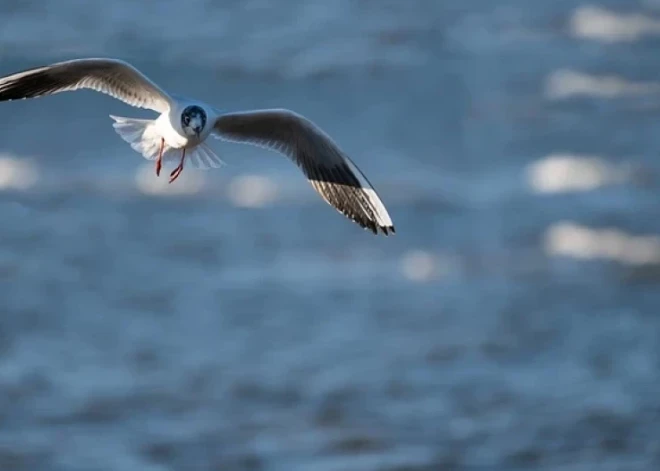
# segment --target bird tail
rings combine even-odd
[[[162,138],[155,125],[155,120],[121,117],[109,115],[114,121],[113,126],[118,135],[147,160],[156,160],[159,154]],[[206,144],[202,143],[187,152],[186,159],[194,168],[201,169],[217,168],[226,165]],[[182,150],[173,148],[164,143],[163,156],[164,162],[180,159]]]
[[[145,158],[149,160],[155,160],[159,153],[161,142],[161,137],[157,131],[155,125],[155,120],[128,118],[109,115],[114,121],[113,126],[118,135],[125,141],[130,144],[131,147]],[[163,151],[170,149],[167,145]]]

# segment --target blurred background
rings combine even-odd
[[[363,170],[384,199],[398,231],[394,237],[372,236],[325,204],[294,165],[274,152],[215,140],[210,143],[228,165],[208,173],[189,168],[173,186],[114,133],[109,116],[154,116],[92,91],[0,104],[0,467],[4,471],[162,471],[167,470],[308,471],[430,471],[450,469],[650,470],[660,466],[660,213],[659,208],[660,0],[500,0],[186,0],[86,2],[79,0],[20,0],[0,4],[0,75],[77,56],[113,56],[129,61],[169,91],[199,98],[228,111],[284,106],[307,116],[329,133]]]

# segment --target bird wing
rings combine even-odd
[[[169,110],[172,100],[169,95],[144,75],[128,63],[115,59],[90,58],[71,60],[31,69],[0,78],[0,101],[5,101],[38,97],[82,89],[91,89],[111,96],[132,106],[149,109],[162,113]]]
[[[357,167],[320,128],[306,118],[288,110],[273,109],[223,114],[218,117],[214,126],[214,132],[222,139],[230,141],[253,144],[279,152],[289,157],[299,166],[314,188],[326,202],[362,227],[369,229],[376,235],[380,229],[384,234],[395,231],[392,221],[384,205],[373,187]]]

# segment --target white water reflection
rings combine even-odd
[[[258,208],[266,206],[272,203],[278,197],[278,189],[276,183],[269,177],[258,175],[247,175],[234,178],[229,185],[228,192],[229,198],[235,206],[249,208]]]
[[[163,169],[159,178],[155,176],[154,164],[144,164],[138,168],[135,174],[135,183],[137,188],[141,193],[166,197],[174,197],[184,195],[196,194],[203,190],[205,182],[204,173],[196,169],[190,169],[181,173],[177,180],[171,184],[169,182],[169,176],[170,170]]]
[[[641,13],[618,13],[596,6],[582,6],[577,9],[571,18],[569,24],[570,33],[575,37],[600,41],[609,43],[638,40],[645,36],[656,35],[660,34],[660,20]]]
[[[652,235],[644,236],[638,236],[630,234],[618,229],[596,229],[570,222],[561,222],[551,226],[546,232],[544,240],[544,249],[548,255],[569,257],[579,259],[590,260],[599,259],[615,261],[620,263],[634,265],[655,264],[660,263],[660,237]]]
[[[7,155],[0,154],[0,189],[12,189],[25,190],[34,186],[39,181],[39,173],[36,165],[31,159],[22,159]]]
[[[545,157],[529,165],[527,169],[527,185],[536,193],[556,193],[588,191],[610,184],[623,183],[631,177],[630,169],[608,163],[605,159],[595,156],[556,153]]]
[[[660,93],[660,82],[634,82],[615,75],[607,75],[599,76],[569,69],[562,69],[554,72],[546,79],[544,95],[549,99],[554,100],[568,99],[577,96],[587,96],[605,98],[615,98],[625,96],[634,96],[655,94]]]

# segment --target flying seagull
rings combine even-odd
[[[163,159],[178,159],[178,166],[171,172],[169,182],[175,181],[181,173],[186,162],[199,169],[217,168],[223,165],[222,161],[205,142],[210,135],[229,141],[252,144],[276,151],[289,157],[304,173],[313,187],[325,201],[354,222],[376,234],[380,231],[386,235],[396,232],[393,223],[382,201],[367,179],[351,160],[325,132],[305,117],[287,109],[270,109],[228,113],[224,113],[205,103],[169,94],[131,65],[121,60],[104,58],[86,58],[66,61],[27,70],[0,78],[0,101],[34,98],[74,90],[89,89],[109,95],[135,107],[149,109],[160,114],[155,120],[110,116],[114,121],[113,126],[121,138],[146,159],[155,161],[156,176],[160,175]]]

